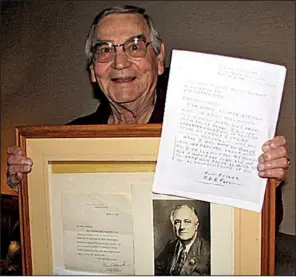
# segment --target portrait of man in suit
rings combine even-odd
[[[175,236],[176,237],[168,241],[160,253],[155,259],[155,275],[171,275],[175,276],[184,275],[210,275],[210,242],[202,236],[200,232],[200,218],[195,208],[185,202],[184,204],[179,204],[174,206],[170,213],[169,218]]]

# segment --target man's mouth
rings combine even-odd
[[[135,77],[120,77],[116,78],[111,78],[112,81],[116,83],[125,83],[132,82],[137,78]]]

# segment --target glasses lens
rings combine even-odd
[[[114,51],[114,47],[111,46],[107,44],[97,44],[94,49],[93,54],[95,61],[100,62],[107,62],[112,60],[113,59]]]
[[[129,56],[133,58],[137,58],[144,57],[146,54],[147,48],[145,42],[142,40],[136,39],[134,40],[126,41],[124,44],[124,48],[126,52]]]

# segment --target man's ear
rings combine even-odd
[[[90,75],[91,82],[96,83],[96,79],[95,74],[93,67],[93,64],[92,63],[89,67]]]
[[[160,52],[157,56],[158,70],[158,75],[162,75],[164,71],[165,55],[165,47],[163,42],[161,42],[161,47]]]
[[[199,222],[197,223],[196,224],[196,228],[195,228],[197,232],[199,226]]]

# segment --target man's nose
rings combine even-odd
[[[116,69],[123,69],[129,67],[131,64],[131,62],[128,57],[124,50],[121,48],[117,48],[117,50],[114,54],[114,58],[113,60],[112,67]]]
[[[184,223],[180,222],[180,227],[179,228],[180,230],[184,230]]]

